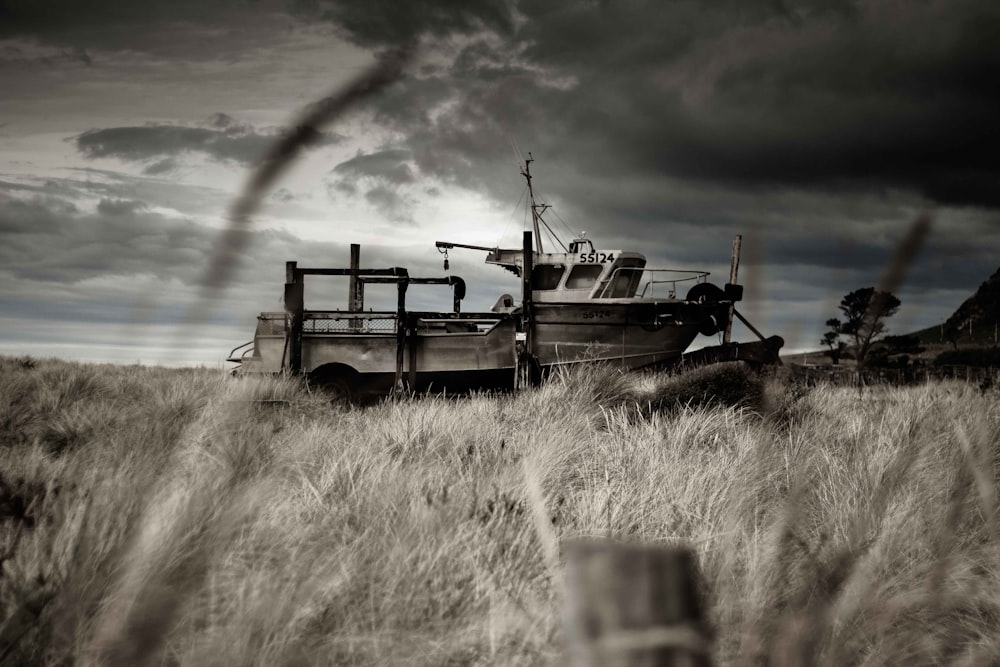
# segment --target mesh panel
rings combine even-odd
[[[396,320],[392,318],[370,318],[359,317],[357,318],[329,319],[314,319],[306,320],[303,324],[303,333],[365,334],[391,334],[396,332]]]
[[[258,322],[256,331],[256,335],[261,336],[272,336],[283,335],[285,330],[285,319],[283,315],[279,316],[262,316],[258,317]]]

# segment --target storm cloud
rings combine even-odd
[[[904,316],[925,327],[947,316],[996,267],[1000,253],[1000,135],[993,128],[1000,103],[1000,6],[990,0],[745,1],[421,0],[412,3],[297,0],[126,3],[121,0],[0,2],[0,71],[17,111],[4,121],[1,151],[13,156],[0,178],[3,269],[12,311],[43,310],[53,318],[72,298],[104,308],[81,291],[110,275],[172,285],[176,298],[197,298],[198,279],[214,262],[211,250],[238,194],[234,184],[281,139],[304,134],[295,125],[323,95],[403,46],[417,54],[399,76],[357,102],[326,134],[308,134],[316,147],[301,167],[268,178],[253,200],[262,230],[239,232],[239,270],[225,282],[262,294],[280,285],[283,260],[334,264],[348,242],[364,236],[365,262],[424,267],[430,276],[441,272],[430,234],[478,244],[523,221],[509,212],[525,188],[518,171],[531,151],[537,200],[553,205],[548,217],[574,234],[585,229],[603,247],[643,250],[652,265],[713,270],[713,279],[726,274],[733,233],[744,234],[743,277],[760,326],[785,335],[799,325],[808,346],[845,291],[876,282],[914,220],[927,211],[936,221],[900,288]],[[497,298],[478,257],[456,251],[450,260],[488,307]],[[256,297],[219,308],[246,318],[262,307]],[[53,143],[43,160],[30,152],[36,139]],[[50,124],[37,113],[41,103],[58,121]],[[74,153],[64,165],[66,137]]]
[[[293,27],[286,0],[149,0],[139,3],[126,0],[40,0],[36,1],[4,0],[0,5],[0,39],[25,38],[68,49],[67,53],[94,59],[94,64],[101,65],[102,57],[93,55],[91,49],[103,52],[155,53],[183,60],[196,60],[208,57],[231,57],[242,52],[280,41],[281,30]]]
[[[345,34],[356,43],[368,47],[396,46],[414,42],[424,37],[445,38],[484,30],[504,34],[513,33],[515,19],[511,3],[506,0],[418,0],[402,3],[391,0],[371,0],[365,3],[348,0],[292,0],[292,11],[309,19],[328,21],[342,28]]]
[[[337,165],[327,177],[329,195],[333,198],[345,195],[353,196],[361,194],[368,203],[390,220],[407,223],[413,223],[412,209],[416,202],[411,186],[418,181],[412,162],[412,155],[408,150],[388,149],[366,154],[360,153],[354,157]]]
[[[993,37],[1000,32],[1000,9],[993,2],[915,3],[900,14],[892,3],[877,1],[862,4],[829,2],[752,3],[558,2],[517,4],[517,29],[502,22],[482,22],[483,28],[497,27],[462,47],[450,64],[408,83],[406,91],[384,99],[378,109],[414,153],[421,170],[469,186],[493,188],[497,156],[512,138],[572,174],[619,173],[631,178],[678,178],[752,189],[786,186],[846,192],[904,189],[941,203],[996,207],[1000,202],[996,156],[1000,143],[992,122],[1000,97],[1000,52]],[[387,45],[399,38],[400,28],[375,5],[353,5],[351,16],[330,14],[358,43]],[[433,36],[450,27],[447,21],[434,28],[416,21],[412,28]],[[427,111],[429,103],[440,111],[432,117]],[[425,111],[414,112],[414,99]]]
[[[171,125],[152,125],[89,130],[75,137],[76,148],[88,159],[110,158],[149,163],[145,173],[158,174],[177,167],[177,157],[187,154],[201,154],[218,161],[248,166],[259,160],[280,137],[279,131],[261,131],[242,123],[225,114],[215,113],[206,127],[198,127]],[[313,131],[305,145],[309,147],[329,146],[344,141],[341,136]]]

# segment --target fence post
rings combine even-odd
[[[349,281],[348,310],[351,312],[362,312],[364,309],[364,283],[359,278],[358,274],[360,267],[360,244],[350,244],[350,270]],[[363,320],[360,318],[351,318],[349,321],[349,327],[353,330],[361,329]]]
[[[694,552],[684,547],[656,547],[608,542],[586,541],[569,545],[567,549],[567,586],[565,616],[571,664],[578,667],[621,667],[632,666],[655,667],[706,667],[710,666],[710,633],[704,620],[701,587]]]
[[[733,242],[731,260],[731,266],[729,284],[737,284],[738,276],[738,270],[740,258],[742,235],[735,235]],[[724,330],[723,343],[728,345],[731,341],[732,327],[735,308],[735,304],[730,303],[728,310],[726,324]]]

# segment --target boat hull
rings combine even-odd
[[[697,336],[708,317],[717,317],[721,312],[717,305],[705,306],[683,302],[650,301],[646,302],[585,303],[534,303],[534,353],[540,365],[546,367],[597,360],[608,362],[624,369],[635,369],[672,362],[680,358]]]

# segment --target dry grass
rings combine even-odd
[[[411,399],[362,409],[331,409],[296,383],[274,379],[236,380],[208,371],[83,366],[57,361],[0,360],[0,615],[32,619],[23,628],[1,627],[9,664],[561,664],[561,542],[581,535],[692,544],[701,560],[721,664],[994,664],[1000,660],[1000,538],[996,512],[998,397],[958,383],[863,391],[820,387],[804,393],[778,383],[709,369],[693,377],[621,376],[604,369],[558,375],[540,388],[517,395]],[[734,383],[746,383],[736,399],[708,400]],[[701,387],[698,400],[677,400],[691,385]]]

